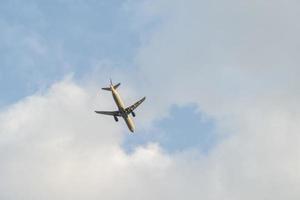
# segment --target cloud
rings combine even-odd
[[[94,162],[99,164],[91,168],[94,170],[103,162],[103,169],[99,169],[100,171],[105,169],[105,159],[98,162],[98,157],[102,157],[107,152],[114,152],[120,141],[120,131],[113,125],[111,120],[105,118],[101,119],[93,113],[96,102],[81,88],[70,81],[64,81],[53,86],[49,91],[44,94],[39,94],[29,97],[13,106],[9,107],[7,111],[1,113],[0,121],[1,133],[1,177],[6,181],[1,181],[1,197],[4,199],[37,199],[41,198],[58,199],[64,199],[62,194],[66,193],[66,197],[71,194],[72,187],[79,187],[79,182],[83,183],[89,179],[84,179],[85,173],[89,173],[89,169]]]
[[[151,35],[145,34],[144,44],[140,49],[136,59],[140,72],[144,74],[148,92],[155,97],[155,104],[154,113],[163,110],[167,110],[171,104],[184,105],[191,103],[196,103],[199,109],[216,120],[218,132],[226,137],[208,156],[208,161],[200,162],[200,166],[207,165],[210,167],[197,171],[190,172],[195,176],[206,176],[207,190],[197,193],[198,198],[219,199],[297,199],[300,195],[296,188],[300,179],[298,159],[299,155],[299,129],[300,111],[297,103],[300,99],[299,92],[300,83],[298,77],[300,60],[296,55],[299,49],[297,36],[300,32],[300,28],[296,20],[299,16],[297,9],[298,3],[294,1],[290,2],[278,0],[270,4],[266,1],[259,2],[219,1],[207,2],[191,0],[183,3],[179,1],[154,1],[151,8],[159,7],[156,12],[140,3],[146,19],[145,23],[149,23],[149,15],[160,18],[161,23]]]
[[[4,199],[133,199],[197,199],[201,198],[208,199],[280,199],[287,198],[296,200],[299,196],[297,184],[299,178],[297,160],[299,153],[298,118],[287,112],[273,113],[262,110],[247,113],[248,120],[242,118],[239,122],[235,122],[236,134],[223,141],[206,155],[202,155],[198,152],[190,150],[174,154],[168,154],[157,144],[148,144],[138,147],[130,154],[126,154],[121,147],[126,127],[121,124],[116,125],[112,119],[93,114],[95,107],[99,108],[103,104],[109,104],[111,99],[103,95],[95,96],[96,92],[88,87],[78,85],[69,78],[52,86],[48,91],[30,96],[14,105],[10,106],[0,114],[0,126],[1,130],[0,151],[1,158],[0,173],[0,197]]]
[[[105,104],[112,99],[99,96],[95,96],[96,91],[92,91],[87,87],[78,85],[69,78],[53,85],[48,91],[30,96],[15,104],[10,106],[0,114],[0,126],[1,130],[0,151],[1,158],[0,173],[1,178],[0,185],[0,199],[114,199],[159,199],[168,198],[181,199],[184,192],[189,191],[190,184],[198,182],[187,182],[186,176],[192,176],[192,172],[197,169],[192,165],[185,164],[190,159],[186,156],[172,156],[167,154],[156,144],[149,144],[136,148],[132,154],[126,154],[121,147],[121,143],[124,136],[126,127],[116,123],[111,119],[94,114],[94,107],[98,107],[100,103]]]

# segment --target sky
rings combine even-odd
[[[299,53],[300,47],[299,2],[279,0],[246,1],[158,0],[87,0],[31,0],[27,1],[13,0],[2,0],[0,7],[0,199],[27,200],[43,199],[59,200],[106,199],[110,200],[125,199],[181,199],[232,200],[249,199],[268,200],[299,199],[300,169],[300,108]],[[95,115],[94,110],[113,110],[115,106],[109,93],[100,89],[109,83],[109,78],[121,83],[119,90],[127,106],[146,95],[146,101],[136,110],[136,133],[131,135],[122,121],[116,123],[111,117]]]

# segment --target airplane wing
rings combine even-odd
[[[147,97],[143,97],[143,98],[132,105],[126,108],[125,110],[127,114],[129,114],[135,110],[146,98]]]
[[[118,111],[94,111],[98,114],[101,114],[115,116],[121,116],[120,112]]]

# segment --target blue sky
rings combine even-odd
[[[141,144],[145,144],[149,142],[158,142],[168,153],[180,152],[184,150],[195,150],[200,152],[204,154],[208,153],[210,149],[214,147],[217,142],[218,137],[216,132],[214,120],[206,117],[197,111],[197,107],[194,105],[180,106],[173,106],[168,117],[164,119],[155,122],[155,130],[145,131],[139,131],[137,135],[134,136],[130,135],[126,136],[123,146],[127,151],[132,152],[136,146]]]
[[[8,104],[34,92],[39,89],[44,88],[56,81],[63,78],[67,73],[73,73],[78,77],[91,71],[97,61],[104,60],[110,61],[121,67],[130,67],[135,50],[138,46],[139,40],[137,33],[133,31],[131,24],[131,14],[123,8],[124,1],[89,1],[89,4],[82,1],[1,1],[0,6],[1,11],[0,18],[1,27],[0,31],[2,36],[1,43],[1,56],[0,60],[1,68],[1,75],[0,79],[1,91],[1,101],[2,105]]]

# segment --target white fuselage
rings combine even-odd
[[[126,124],[131,132],[135,132],[134,131],[135,128],[134,123],[131,117],[126,113],[125,108],[126,108],[118,92],[112,87],[111,86],[111,90],[113,98],[118,108],[120,113],[121,113],[121,115],[126,123]]]

